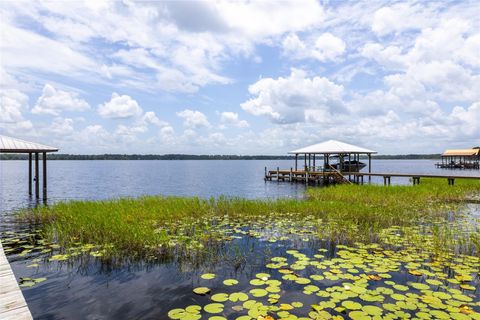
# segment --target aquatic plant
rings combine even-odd
[[[43,234],[49,241],[54,241],[67,248],[75,243],[89,243],[107,247],[102,254],[133,258],[142,258],[149,255],[153,256],[172,255],[179,257],[200,253],[205,254],[206,248],[213,251],[215,246],[232,239],[232,234],[240,230],[254,237],[256,228],[273,229],[270,241],[278,240],[274,233],[282,229],[295,234],[303,233],[314,234],[318,237],[342,243],[352,243],[356,241],[373,242],[381,240],[380,236],[384,229],[394,226],[405,227],[422,225],[429,229],[423,233],[431,233],[438,251],[461,245],[457,250],[479,253],[478,233],[471,232],[459,235],[445,229],[439,230],[439,226],[446,223],[458,209],[461,202],[471,194],[480,192],[480,183],[472,180],[458,180],[453,187],[439,181],[424,179],[420,185],[412,186],[341,185],[328,188],[312,188],[307,190],[307,199],[250,200],[238,198],[201,199],[195,198],[148,196],[135,199],[127,198],[98,201],[72,201],[26,210],[20,213],[21,219],[42,225]]]

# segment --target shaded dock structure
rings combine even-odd
[[[58,148],[53,147],[33,142],[23,140],[6,136],[0,135],[0,153],[24,153],[28,154],[28,191],[29,195],[32,195],[32,181],[35,186],[35,198],[40,199],[40,167],[39,163],[40,159],[40,153],[42,156],[42,194],[44,202],[47,198],[47,153],[53,152],[57,152]],[[34,170],[33,172],[32,165],[33,160],[34,162]]]
[[[295,166],[288,170],[277,168],[277,170],[269,170],[265,167],[265,180],[272,180],[320,184],[337,183],[350,183],[350,179],[352,175],[345,175],[346,172],[360,172],[360,170],[367,166],[361,159],[365,158],[368,160],[368,172],[371,173],[371,155],[377,153],[376,151],[335,140],[330,140],[288,152],[295,155]],[[355,180],[358,176],[353,176]]]
[[[437,168],[454,169],[480,169],[480,147],[477,147],[469,149],[458,149],[446,150],[441,156],[441,161],[435,164]]]

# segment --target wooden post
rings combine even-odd
[[[278,166],[277,168],[277,182],[279,182],[280,181],[279,168]]]
[[[304,170],[307,171],[307,155],[305,152],[304,159]]]
[[[35,196],[38,200],[39,196],[39,154],[37,151],[35,154]]]
[[[265,166],[264,180],[267,181],[267,167]]]
[[[371,154],[368,154],[368,165],[369,167],[368,172],[371,173]],[[369,182],[371,181],[371,177],[369,174]]]
[[[315,166],[316,166],[315,162],[316,158],[315,160],[315,154],[313,154],[313,162],[314,172],[315,170]]]
[[[292,170],[293,171],[291,166],[290,170],[289,177],[290,182],[292,182],[293,174]]]
[[[28,189],[29,195],[32,195],[32,153],[29,153],[28,166]]]
[[[298,158],[298,154],[295,154],[295,171],[299,170],[298,169],[297,162]]]
[[[43,152],[43,190],[43,200],[46,201],[47,199],[47,153],[45,152]]]

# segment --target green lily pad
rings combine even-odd
[[[211,296],[211,300],[217,302],[224,302],[228,300],[229,299],[229,295],[225,293],[218,293]]]
[[[248,300],[248,295],[242,292],[236,292],[229,295],[229,300],[233,302],[241,301],[243,302]]]
[[[249,291],[252,296],[257,297],[262,297],[267,295],[268,293],[268,291],[264,289],[253,289]]]
[[[347,309],[352,310],[357,310],[361,309],[362,305],[359,303],[351,301],[343,301],[341,305]]]
[[[223,281],[223,284],[227,286],[232,286],[238,284],[238,281],[234,279],[227,279]]]
[[[211,273],[204,273],[206,274],[202,274],[201,277],[202,279],[209,280],[213,279],[217,276],[215,274]]]
[[[224,306],[223,304],[219,303],[211,303],[204,306],[204,310],[208,313],[214,313],[212,314],[219,313],[223,312]]]
[[[200,295],[204,295],[208,294],[211,290],[209,288],[205,287],[196,287],[198,288],[194,288],[193,291],[196,294]]]

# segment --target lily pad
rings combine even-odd
[[[223,312],[224,306],[223,304],[219,303],[211,303],[204,306],[204,310],[208,313],[214,313],[212,314],[219,313]]]

